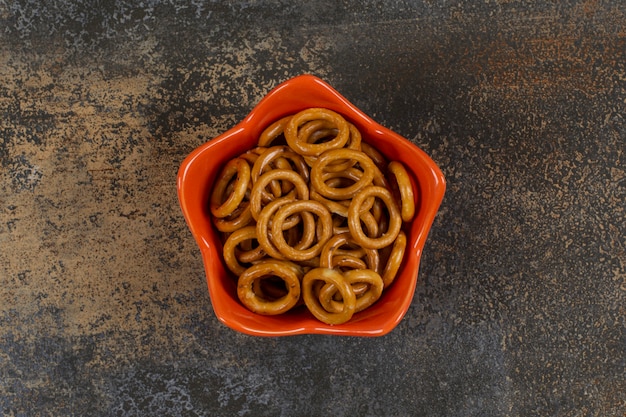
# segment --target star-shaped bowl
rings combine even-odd
[[[228,327],[246,334],[260,336],[281,336],[303,334],[320,334],[354,336],[381,336],[387,334],[400,323],[411,303],[416,286],[421,255],[430,229],[445,192],[445,179],[439,168],[427,154],[408,140],[375,122],[322,80],[312,75],[301,75],[280,84],[266,95],[243,121],[224,133],[195,149],[181,164],[177,180],[179,202],[189,228],[201,251],[212,305],[217,318]],[[224,265],[221,254],[222,244],[211,222],[208,202],[214,181],[222,166],[229,160],[254,147],[260,134],[268,125],[286,115],[293,114],[310,107],[327,108],[339,113],[356,126],[362,134],[362,140],[374,146],[389,159],[403,162],[412,177],[415,194],[416,214],[413,221],[407,225],[407,248],[401,268],[394,282],[373,306],[355,315],[349,322],[339,325],[328,325],[317,320],[304,308],[297,308],[285,314],[273,316],[259,315],[248,310],[239,302],[236,291],[236,280]]]

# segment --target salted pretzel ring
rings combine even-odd
[[[349,283],[340,272],[333,269],[325,268],[313,268],[305,274],[302,280],[302,294],[305,304],[311,313],[319,320],[325,323],[335,325],[345,323],[351,319],[356,309],[356,297]],[[319,281],[326,284],[333,284],[336,289],[340,294],[342,299],[342,308],[337,312],[329,312],[322,306],[314,288]]]
[[[237,291],[238,298],[247,308],[256,313],[266,315],[275,315],[283,313],[295,306],[299,301],[301,292],[300,279],[301,268],[292,263],[288,262],[273,260],[266,260],[255,264],[244,271],[238,278]],[[281,279],[285,282],[286,294],[280,298],[276,299],[270,299],[264,298],[262,294],[258,294],[253,291],[254,282],[269,277],[277,277]]]
[[[329,268],[333,266],[333,258],[338,255],[347,255],[359,258],[365,256],[366,260],[367,268],[378,272],[380,267],[380,260],[378,251],[371,249],[361,248],[361,253],[350,251],[342,251],[342,248],[346,246],[356,246],[356,242],[349,233],[341,233],[334,236],[327,241],[320,254],[320,267],[327,267]]]
[[[346,200],[336,201],[328,199],[322,196],[314,190],[311,190],[310,196],[312,200],[315,200],[321,203],[334,215],[333,226],[335,234],[348,232],[347,224],[343,225],[347,221],[349,204],[351,200]],[[361,214],[361,220],[364,224],[370,236],[376,236],[380,227],[386,225],[385,219],[380,216],[376,216],[376,212],[369,212],[373,207],[377,200],[370,198],[363,203]]]
[[[235,211],[244,198],[250,181],[250,167],[247,161],[241,158],[237,158],[228,162],[224,167],[220,176],[216,182],[210,200],[210,210],[214,217],[221,218],[226,217]],[[235,175],[236,177],[232,193],[225,197],[225,193],[230,182]]]
[[[270,301],[279,299],[285,296],[288,292],[285,286],[285,281],[277,277],[268,276],[267,278],[254,280],[252,286],[253,292],[262,298]],[[297,303],[292,308],[296,307],[304,303],[301,296]]]
[[[311,167],[310,178],[312,187],[322,196],[336,200],[343,200],[352,198],[362,189],[373,181],[375,175],[376,167],[370,158],[363,152],[345,148],[329,150],[320,155],[313,166]],[[348,159],[353,160],[359,163],[362,170],[362,174],[356,182],[346,187],[341,187],[337,188],[328,186],[325,181],[324,172],[327,165]]]
[[[280,119],[273,123],[264,130],[261,134],[258,141],[258,146],[266,147],[273,143],[277,138],[283,135],[285,125],[288,123],[292,116],[287,116]]]
[[[267,254],[269,256],[274,259],[285,260],[285,258],[275,246],[271,240],[270,236],[269,225],[275,213],[280,207],[293,201],[293,198],[285,197],[273,201],[266,205],[259,214],[256,225],[256,235],[259,244]]]
[[[316,156],[330,149],[341,148],[348,142],[350,131],[348,123],[342,116],[335,112],[327,109],[317,108],[311,108],[302,111],[294,115],[284,127],[284,135],[288,144],[293,150],[302,155],[311,156]],[[329,141],[321,143],[310,143],[306,142],[306,138],[299,136],[299,128],[307,122],[321,119],[331,122],[337,130],[337,135]]]
[[[350,134],[349,139],[344,148],[361,151],[361,135],[357,128],[353,124],[349,123]],[[350,168],[355,165],[356,161],[354,160],[346,160],[342,161],[337,161],[329,164],[325,167],[325,171],[330,172],[341,172],[346,170]],[[315,163],[317,157],[305,156],[304,158],[308,165],[311,166]],[[315,139],[314,135],[311,139]]]
[[[345,232],[333,236],[325,245],[320,255],[319,267],[323,267],[334,268],[342,270],[357,269],[369,269],[378,273],[381,267],[379,254],[377,250],[371,249],[365,249],[357,245],[352,238],[349,232]],[[357,284],[352,286],[353,291],[357,297],[367,290],[367,286]]]
[[[245,239],[240,242],[234,249],[235,258],[242,264],[251,264],[260,260],[266,257],[266,253],[260,245],[258,245],[258,241],[256,238],[256,230],[255,231],[254,238]],[[230,233],[226,238],[227,241],[234,233]],[[256,229],[255,224],[250,226],[246,226]]]
[[[387,159],[374,147],[366,142],[361,142],[361,151],[368,155],[379,169],[379,170],[383,171],[388,165]]]
[[[296,171],[307,183],[309,179],[309,168],[302,156],[294,152],[288,146],[273,146],[268,148],[260,155],[256,159],[250,171],[250,176],[253,183],[256,182],[261,174],[267,171],[267,168],[271,168],[272,163],[281,158],[285,158],[293,163]]]
[[[280,219],[279,235],[283,237],[283,232],[287,233],[288,240],[286,242],[287,246],[296,250],[301,250],[310,246],[315,240],[317,231],[315,219],[312,214],[306,211],[301,211],[292,216],[284,219]],[[276,213],[282,206],[290,204],[294,201],[292,197],[285,197],[273,201],[263,208],[260,214],[256,226],[257,240],[262,249],[271,257],[278,259],[284,260],[285,258],[273,243],[271,226],[277,222],[274,219]],[[302,223],[302,229],[299,234],[295,227]]]
[[[311,259],[319,254],[327,240],[331,238],[333,231],[332,219],[330,213],[324,205],[314,200],[297,200],[281,206],[272,219],[271,232],[271,239],[275,246],[280,252],[282,256],[289,260],[300,261]],[[314,245],[307,248],[302,248],[292,247],[287,244],[282,233],[283,228],[283,224],[288,217],[301,212],[305,212],[312,213],[318,216],[319,221],[316,223],[321,226],[317,237],[317,241]]]
[[[251,213],[253,218],[258,221],[258,217],[262,208],[263,203],[262,198],[263,194],[262,192],[273,180],[283,180],[288,181],[294,185],[298,198],[305,200],[309,200],[309,187],[302,177],[294,171],[279,169],[275,169],[267,172],[260,176],[253,186],[251,191],[250,200]]]
[[[267,148],[257,157],[251,169],[250,175],[252,184],[256,183],[260,175],[272,169],[295,170],[308,184],[309,178],[309,168],[306,162],[302,156],[295,153],[289,147],[280,145]],[[269,191],[262,189],[262,200],[267,201],[283,196],[293,189],[293,185],[287,181],[281,183],[279,180],[272,180],[269,184]]]
[[[337,136],[338,131],[332,121],[323,119],[315,119],[303,123],[298,129],[298,139],[304,143],[314,144],[326,138]]]
[[[344,272],[355,269],[372,269],[367,267],[371,264],[376,265],[378,264],[378,254],[376,250],[373,250],[375,258],[372,260],[369,256],[364,260],[360,257],[346,253],[339,253],[328,258],[324,259],[320,256],[319,266],[331,268]],[[363,284],[352,285],[352,289],[356,296],[358,297],[367,291],[367,285]]]
[[[250,210],[250,206],[248,202],[242,204],[233,212],[228,216],[224,218],[214,218],[214,224],[219,231],[227,233],[233,232],[237,230],[250,224],[253,220],[253,218]]]
[[[328,199],[323,196],[314,189],[310,191],[310,198],[319,202],[325,205],[332,214],[336,214],[342,217],[347,218],[348,214],[349,200],[341,201],[336,201]]]
[[[235,231],[225,240],[223,247],[223,254],[224,260],[229,270],[239,277],[247,268],[241,265],[238,258],[237,259],[236,250],[237,246],[246,241],[256,239],[256,226],[248,226]]]
[[[239,246],[235,248],[235,254],[236,258],[240,263],[244,263],[251,264],[260,260],[266,257],[266,253],[263,251],[262,247],[258,246],[246,249],[240,246],[247,244],[250,245],[253,240],[249,240],[247,241],[243,241]]]
[[[363,171],[353,167],[349,167],[341,171],[324,171],[321,175],[321,180],[329,189],[338,190],[347,188],[349,186],[359,182],[363,176]],[[351,197],[347,193],[344,201],[348,201]],[[361,182],[365,185],[367,182],[367,178]],[[349,160],[354,164],[357,160]],[[338,193],[336,199],[341,198]]]
[[[325,120],[316,120],[304,124],[299,131],[300,138],[305,141],[311,143],[316,143],[321,140],[329,138],[337,135],[338,130],[332,127],[332,123]],[[348,141],[344,147],[355,150],[361,150],[361,135],[358,129],[353,124],[348,123],[350,133]],[[327,167],[327,171],[342,171],[353,166],[356,161],[346,160],[332,164]],[[304,155],[304,159],[309,166],[312,166],[317,158],[317,156]]]
[[[396,181],[401,200],[401,216],[403,221],[410,222],[414,216],[415,210],[414,196],[413,189],[409,175],[403,164],[397,161],[391,161],[388,166],[388,171],[392,174]]]
[[[366,248],[376,249],[380,249],[393,243],[397,236],[402,226],[402,220],[399,211],[391,193],[387,189],[373,185],[365,188],[353,198],[348,211],[348,226],[353,238],[357,243]],[[369,237],[363,231],[361,224],[361,207],[366,199],[372,196],[380,198],[384,203],[389,213],[389,225],[386,231],[380,237]]]
[[[348,269],[367,269],[367,263],[362,259],[352,255],[345,254],[339,255],[332,256],[328,265],[323,265],[320,263],[319,267],[338,268],[339,270]]]
[[[376,302],[382,294],[384,287],[383,281],[380,275],[374,271],[367,269],[353,269],[343,273],[344,279],[353,287],[362,284],[367,284],[363,287],[365,289],[360,296],[356,298],[355,313],[362,311]],[[319,291],[318,299],[326,311],[335,312],[341,311],[341,303],[334,299],[334,295],[338,292],[334,284],[326,283]]]
[[[402,262],[407,244],[407,239],[404,232],[401,230],[395,240],[384,269],[382,273],[382,278],[385,288],[388,288],[394,280]]]
[[[246,160],[250,165],[251,166],[255,163],[256,159],[264,152],[265,152],[266,148],[264,147],[257,146],[257,147],[251,149],[241,154],[239,157]]]

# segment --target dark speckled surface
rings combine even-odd
[[[0,2],[0,415],[13,416],[626,416],[626,7],[620,2],[598,0],[553,2],[484,1],[345,1],[311,0],[299,5],[281,0],[188,2],[179,0],[39,2],[21,0]],[[378,121],[419,144],[440,165],[448,181],[448,191],[427,242],[415,297],[407,316],[391,334],[375,339],[304,336],[276,339],[252,338],[221,326],[212,312],[199,253],[178,207],[174,184],[178,167],[189,151],[237,123],[271,87],[301,72],[320,76]]]

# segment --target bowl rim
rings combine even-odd
[[[303,74],[282,82],[263,97],[244,119],[223,133],[197,147],[181,163],[177,176],[177,190],[179,202],[186,223],[201,251],[209,293],[214,312],[220,322],[232,329],[248,335],[273,337],[303,334],[318,334],[373,337],[385,335],[395,328],[404,317],[412,301],[417,283],[421,256],[429,232],[444,195],[446,187],[445,177],[434,161],[419,147],[393,131],[381,125],[368,116],[327,83],[314,75]],[[223,275],[228,275],[218,251],[221,247],[206,213],[206,183],[203,197],[199,195],[195,177],[217,171],[229,157],[223,155],[220,163],[203,166],[202,162],[213,148],[226,147],[229,154],[233,156],[251,148],[248,144],[257,138],[263,128],[284,115],[294,113],[293,106],[303,109],[309,107],[325,107],[337,111],[357,126],[362,133],[364,142],[376,142],[377,149],[390,159],[405,160],[410,156],[417,159],[408,167],[416,188],[419,211],[410,226],[412,238],[408,242],[403,268],[410,268],[414,273],[412,278],[406,278],[406,284],[402,289],[396,282],[385,292],[387,296],[383,312],[393,313],[388,316],[376,315],[365,310],[348,323],[333,326],[317,321],[306,311],[292,313],[294,320],[287,321],[277,316],[261,316],[249,311],[238,302],[241,311],[227,297],[232,297],[233,287],[228,291],[223,287],[230,286]],[[369,318],[378,325],[367,326]],[[289,97],[289,103],[285,105],[284,97]],[[234,280],[228,277],[234,287]]]

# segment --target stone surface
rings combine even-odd
[[[626,39],[626,6],[601,0],[525,3],[513,1],[347,1],[311,0],[298,5],[280,0],[189,2],[169,0],[85,2],[81,0],[49,2],[19,0],[0,3],[0,414],[10,416],[94,415],[111,416],[626,416]],[[207,293],[201,258],[177,205],[175,181],[178,165],[191,150],[237,123],[271,87],[301,72],[319,75],[374,118],[418,144],[440,165],[448,181],[448,191],[427,242],[415,297],[407,316],[391,334],[375,339],[309,336],[265,340],[238,334],[217,322]]]

